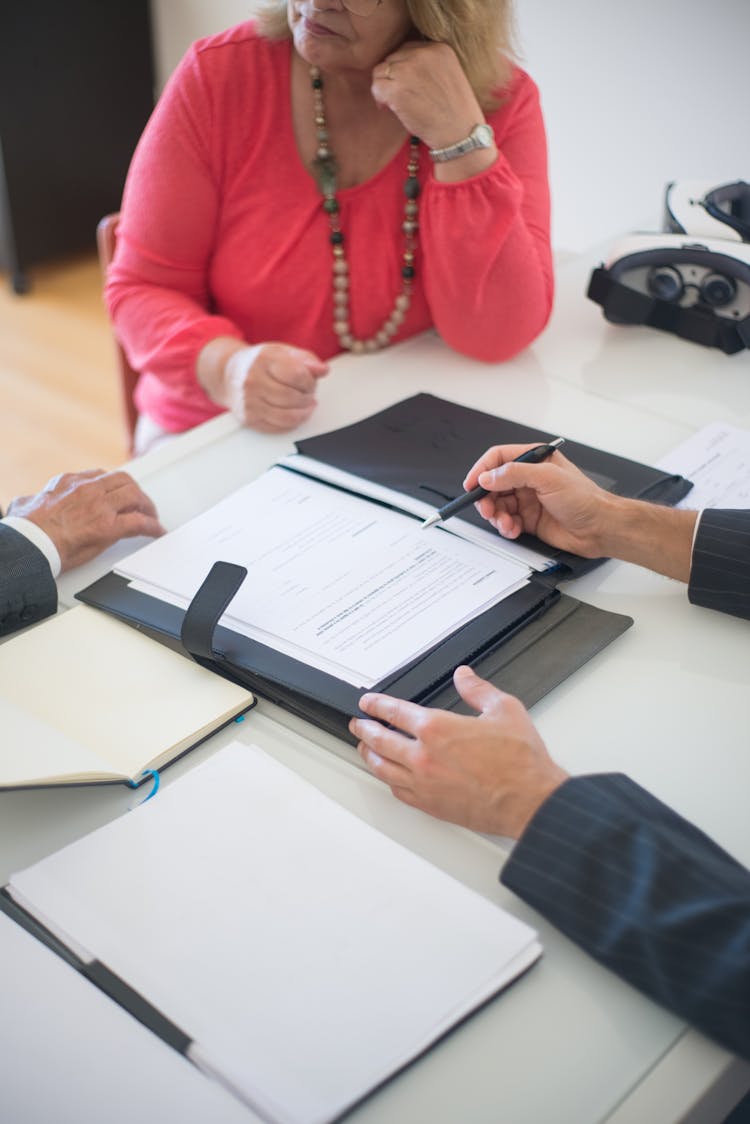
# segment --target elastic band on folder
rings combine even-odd
[[[154,770],[144,770],[138,781],[128,781],[129,788],[138,788],[142,782],[151,776],[153,781],[153,785],[151,790],[147,796],[141,801],[138,806],[144,804],[154,797],[158,791],[160,786],[160,775],[158,771]]]
[[[210,663],[220,658],[213,648],[214,633],[219,620],[247,575],[247,568],[220,561],[213,565],[208,575],[193,598],[184,616],[181,631],[181,641],[186,651],[198,661],[204,660]]]

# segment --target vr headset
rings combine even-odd
[[[741,182],[713,187],[695,181],[669,184],[665,195],[666,221],[672,233],[658,234],[634,234],[623,238],[612,247],[607,262],[592,272],[587,295],[602,307],[607,320],[619,324],[645,324],[730,354],[750,347],[750,185]]]
[[[702,181],[682,181],[671,183],[667,186],[665,196],[665,230],[670,232],[708,238],[717,238],[750,243],[750,184],[740,181],[718,186]]]

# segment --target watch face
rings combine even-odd
[[[473,135],[478,146],[486,148],[492,145],[494,138],[494,133],[490,125],[483,123],[476,126]]]

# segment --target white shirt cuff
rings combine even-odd
[[[697,536],[703,512],[703,509],[698,511],[694,527],[691,546],[690,568],[692,573],[692,567],[693,555]]]
[[[35,523],[27,519],[11,516],[4,517],[1,521],[28,539],[43,553],[49,564],[53,578],[57,578],[61,571],[61,560],[57,548],[49,536]]]
[[[694,529],[691,546],[691,557],[694,550],[697,536],[703,512],[703,510],[698,511],[696,520],[694,525]]]

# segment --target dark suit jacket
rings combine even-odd
[[[705,510],[701,518],[693,552],[692,565],[688,594],[691,602],[750,619],[750,511]]]
[[[503,870],[501,880],[595,958],[659,1002],[739,1054],[750,1059],[750,872],[684,819],[626,777],[619,775],[573,777],[554,793],[534,817]],[[691,602],[750,618],[750,511],[704,511],[696,538],[689,590]]]
[[[501,872],[501,881],[594,957],[642,991],[735,1052],[750,1059],[750,873],[701,832],[624,775],[573,777],[552,795],[535,816]]]
[[[55,612],[57,605],[57,591],[50,567],[43,553],[25,537],[12,528],[0,522],[0,635],[5,635]]]

